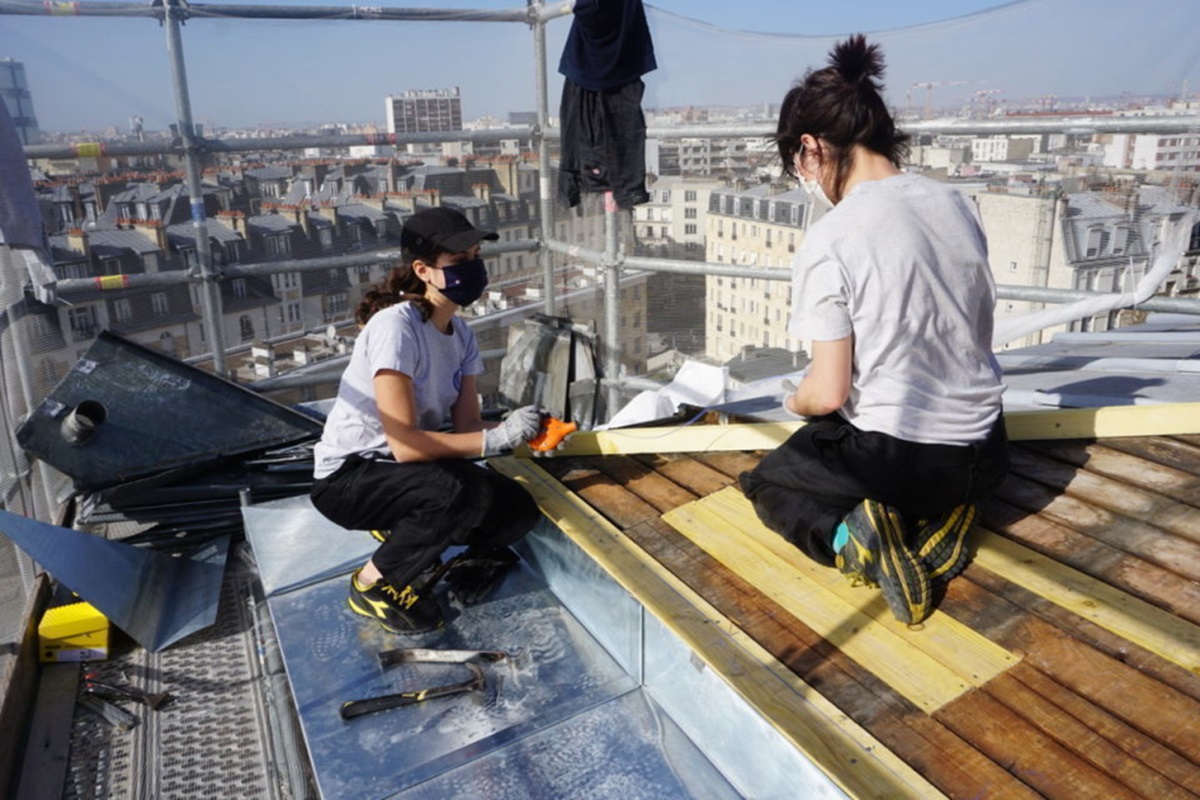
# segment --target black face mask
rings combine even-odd
[[[440,290],[448,299],[461,307],[467,306],[479,299],[488,284],[488,277],[485,263],[481,258],[448,265],[442,268],[446,286]]]

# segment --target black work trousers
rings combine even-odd
[[[453,545],[508,546],[522,538],[537,522],[540,512],[533,498],[518,482],[469,460],[451,459],[425,462],[399,463],[391,459],[351,456],[331,475],[315,481],[310,495],[315,507],[330,520],[347,529],[390,531],[390,535],[377,549],[371,559],[389,583],[399,588],[407,585]]]
[[[597,193],[611,190],[618,206],[623,209],[647,202],[645,158],[646,125],[641,105],[645,85],[640,79],[615,89],[597,91],[583,88],[566,79],[560,107],[561,147],[558,191],[560,200],[570,208],[581,203],[583,193]]]
[[[836,413],[810,421],[738,479],[741,487],[752,503],[760,520],[819,563],[832,567],[835,562],[831,536],[842,519],[866,498],[895,507],[911,525],[918,520],[938,517],[960,504],[979,502],[997,489],[1008,472],[1009,456],[1003,413],[982,443],[961,446],[915,443],[881,433],[860,431]]]

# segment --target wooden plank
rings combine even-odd
[[[1178,502],[1200,507],[1200,475],[1136,457],[1104,444],[1073,441],[1029,442],[1024,448],[1088,471],[1141,489],[1167,496]]]
[[[1062,745],[982,690],[977,690],[939,712],[936,717],[960,735],[972,742],[995,761],[1005,764],[1012,773],[1047,798],[1054,800],[1076,800],[1080,798],[1103,798],[1107,800],[1132,800],[1138,796],[1078,756],[1073,748]]]
[[[986,529],[976,528],[978,547],[975,557],[976,563],[1082,617],[1187,669],[1200,672],[1200,627],[1173,615]]]
[[[1105,446],[1149,461],[1196,475],[1200,475],[1200,448],[1175,438],[1161,437],[1116,437],[1104,440]]]
[[[793,672],[828,699],[945,794],[963,800],[985,797],[1030,800],[1039,796],[946,727],[911,704],[771,600],[660,519],[646,521],[625,530],[627,536]],[[568,485],[578,484],[585,492],[595,483],[595,471],[585,467],[613,462],[620,457],[606,456],[572,460],[568,466],[562,459],[539,460],[538,465],[561,476]],[[603,504],[611,495],[592,494],[586,500],[597,500],[597,511],[612,516]]]
[[[654,453],[671,453],[770,450],[780,445],[793,433],[805,424],[802,420],[785,422],[747,423],[716,425],[683,425],[668,427],[625,428],[603,431],[580,431],[570,436],[554,456],[630,455]],[[527,456],[527,450],[523,448],[514,453],[519,457]]]
[[[778,659],[942,791],[952,798],[1035,798],[1039,796],[960,737],[918,709],[759,592],[757,588],[719,563],[660,519],[624,531],[628,536]]]
[[[1173,784],[1143,793],[1157,797],[1172,796],[1173,786],[1182,787],[1190,797],[1200,793],[1200,769],[1173,751],[1072,692],[1026,662],[1022,662],[1009,675],[1054,705],[1046,719],[1048,728],[1060,730],[1063,722],[1085,726],[1076,736],[1056,736],[1060,741],[1085,740],[1089,731],[1102,737],[1126,755],[1112,754],[1106,759],[1098,759],[1085,749],[1083,756],[1099,766],[1103,766],[1103,761],[1119,764],[1121,769],[1128,769],[1130,761],[1151,770]],[[1153,776],[1146,776],[1147,780],[1155,783]]]
[[[893,618],[877,590],[868,592],[851,588],[837,572],[815,564],[762,525],[741,493],[730,488],[664,515],[664,520],[747,580],[923,710],[930,713],[974,686],[979,686],[1016,662],[1013,657],[954,621],[935,612],[917,633]]]
[[[659,473],[682,486],[699,498],[721,490],[732,483],[734,479],[727,475],[714,469],[687,455],[649,454],[636,457],[642,462],[652,467]]]
[[[975,582],[975,574],[982,570],[975,565],[960,578],[948,584],[942,608],[1005,648],[1023,656],[1024,660],[1055,679],[1059,683],[1131,726],[1151,736],[1195,764],[1200,764],[1200,702],[1127,664],[1117,655],[1110,655],[1008,602],[1000,595],[985,589]]]
[[[491,461],[494,468],[524,484],[535,497],[546,516],[658,618],[769,722],[843,789],[854,797],[893,798],[901,797],[924,798],[940,795],[933,786],[742,632],[598,514],[529,460],[502,458]]]
[[[554,455],[565,456],[770,450],[775,448],[806,423],[796,420],[781,422],[700,425],[684,424],[668,427],[626,428],[602,431],[580,431],[572,435]],[[1010,440],[1102,438],[1110,436],[1200,434],[1200,403],[1167,404],[1077,409],[1017,411],[1006,414],[1007,428]],[[515,455],[529,458],[528,448],[522,448]]]
[[[0,796],[4,796],[15,783],[18,757],[27,745],[34,746],[26,735],[38,684],[39,670],[38,623],[50,596],[50,580],[45,572],[37,572],[22,607],[19,625],[13,625],[9,632],[12,639],[7,645],[11,649],[0,657],[0,753],[6,754],[0,760]]]
[[[979,524],[1053,559],[1136,596],[1192,623],[1200,625],[1200,584],[1081,533],[1041,515],[1029,513],[994,498],[981,504]]]
[[[735,481],[742,472],[752,470],[759,463],[761,456],[756,454],[734,451],[730,452],[692,452],[692,457],[734,479]]]
[[[677,483],[656,472],[649,466],[631,457],[609,456],[609,457],[589,459],[597,468],[619,485],[653,507],[660,513],[696,499],[696,495]]]
[[[1121,515],[1011,473],[994,496],[1026,511],[1044,516],[1123,551],[1139,557],[1191,580],[1200,580],[1200,544],[1168,535],[1149,522]]]
[[[35,706],[29,728],[17,795],[24,800],[55,800],[62,797],[68,768],[72,723],[74,715],[81,668],[80,663],[56,663],[45,665],[37,689]]]
[[[1186,494],[1180,497],[1138,488],[1053,459],[1039,456],[1024,447],[1011,447],[1011,472],[1061,490],[1088,503],[1132,518],[1151,520],[1157,528],[1200,543],[1200,504],[1195,497]]]
[[[1134,436],[1200,434],[1200,403],[1164,403],[1166,404],[1113,406],[1100,408],[1015,411],[1005,414],[1009,438],[1013,441],[1045,439],[1089,439],[1122,436]]]
[[[1040,733],[1072,752],[1096,770],[1117,781],[1136,796],[1158,798],[1162,800],[1195,800],[1196,796],[1182,786],[1164,776],[1127,752],[1103,735],[1068,713],[1058,703],[1066,704],[1079,697],[1048,679],[1041,681],[1041,689],[1050,696],[1039,694],[1013,675],[1006,674],[991,682],[985,689],[986,693],[1031,725]],[[1107,714],[1120,733],[1137,733]],[[1156,743],[1150,742],[1161,751],[1167,750]],[[1086,747],[1075,747],[1082,742],[1088,743]],[[1026,667],[1027,672],[1037,672],[1032,667]],[[1177,755],[1176,763],[1185,763]]]

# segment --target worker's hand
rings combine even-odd
[[[534,405],[519,408],[511,412],[499,426],[483,431],[483,457],[489,457],[511,450],[537,436],[541,427],[542,414]]]
[[[534,458],[551,457],[565,445],[568,440],[579,428],[574,421],[563,421],[548,415],[543,421],[540,434],[529,442],[530,453]]]
[[[789,402],[796,392],[798,385],[789,379],[784,379],[781,384],[784,391],[781,401],[781,408],[791,417],[798,419],[809,419],[804,415],[798,414],[789,406]]]

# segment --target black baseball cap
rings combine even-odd
[[[499,235],[493,231],[477,228],[459,211],[445,207],[434,207],[416,212],[405,221],[401,234],[401,246],[417,251],[426,251],[431,245],[449,253],[459,253],[465,251],[482,240],[499,240]]]

